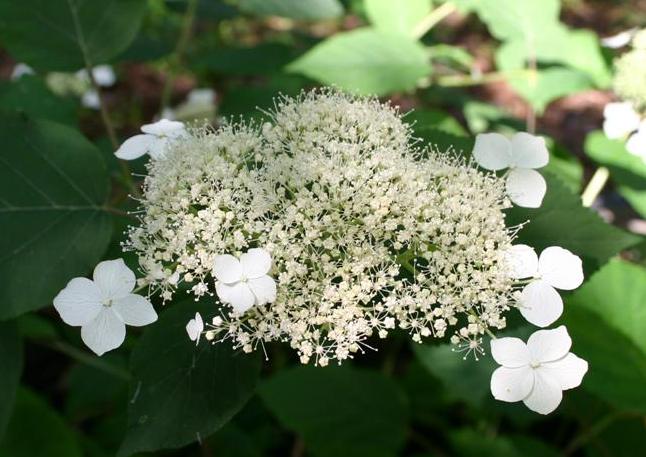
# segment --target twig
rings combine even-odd
[[[583,207],[590,207],[602,191],[609,178],[609,170],[605,167],[600,167],[595,172],[581,195]]]
[[[421,38],[438,23],[457,10],[456,5],[452,2],[445,2],[433,10],[418,23],[412,31],[412,36],[417,39]]]

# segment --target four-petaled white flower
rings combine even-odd
[[[242,314],[253,306],[273,302],[276,298],[276,285],[273,279],[267,275],[271,267],[271,257],[268,251],[261,248],[254,248],[241,255],[240,259],[228,254],[217,256],[214,261],[213,274],[216,279],[216,292],[221,301],[232,306],[235,312]]]
[[[157,320],[157,315],[151,303],[145,298],[132,292],[135,286],[136,280],[134,273],[127,267],[122,259],[102,261],[95,267],[92,280],[81,277],[74,278],[67,285],[54,299],[54,306],[65,323],[74,326],[81,326],[81,336],[84,343],[97,355],[101,355],[120,346],[124,342],[126,331],[126,324],[132,326],[145,326]]]
[[[520,299],[520,311],[525,319],[536,326],[543,327],[550,325],[559,318],[563,310],[563,302],[556,289],[567,290],[576,289],[584,280],[581,259],[569,251],[560,247],[547,247],[538,258],[534,249],[526,245],[515,245],[510,248],[507,253],[511,276],[515,279],[533,278],[522,291]]]
[[[132,160],[138,158],[146,153],[153,159],[163,159],[165,155],[168,141],[183,136],[186,132],[185,126],[182,122],[174,121],[170,121],[166,119],[162,119],[154,124],[147,124],[141,127],[143,134],[135,135],[124,142],[115,153],[118,158],[126,160]]]
[[[613,102],[605,105],[603,113],[604,117],[603,130],[606,136],[611,139],[619,139],[624,138],[634,131],[638,129],[640,122],[640,116],[635,110],[630,102]]]
[[[532,208],[540,207],[547,188],[545,180],[540,173],[535,170],[549,164],[549,155],[543,138],[523,132],[518,132],[510,139],[498,133],[477,134],[473,154],[474,158],[479,165],[488,170],[496,171],[509,168],[506,180],[506,192],[510,199],[518,206]]]
[[[491,353],[495,361],[502,366],[493,371],[490,384],[491,392],[496,399],[507,402],[523,401],[528,408],[540,414],[548,414],[556,409],[562,399],[562,391],[579,386],[588,368],[588,363],[570,352],[571,339],[565,327],[561,326],[555,329],[537,331],[530,336],[526,345],[520,338],[506,337],[491,340]]]
[[[186,330],[188,334],[191,341],[195,341],[197,346],[199,344],[200,336],[204,329],[204,325],[203,320],[199,312],[195,312],[195,317],[188,322],[186,326]]]

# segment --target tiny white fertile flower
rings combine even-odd
[[[631,103],[627,102],[615,102],[606,104],[604,108],[604,117],[603,130],[606,136],[611,139],[617,139],[624,138],[639,127],[640,121],[640,117],[633,107]]]
[[[18,63],[13,69],[10,78],[13,81],[20,79],[23,75],[31,75],[35,74],[33,68],[23,63]]]
[[[114,154],[119,158],[125,160],[132,160],[147,154],[154,159],[160,159],[164,157],[169,140],[183,136],[186,132],[185,126],[182,122],[172,121],[166,119],[162,119],[154,124],[147,124],[141,127],[143,134],[135,135],[124,142]]]
[[[509,168],[506,183],[506,190],[509,197],[517,206],[532,208],[540,207],[547,188],[545,180],[540,173],[535,170],[549,164],[549,155],[543,138],[523,132],[518,132],[510,139],[498,133],[477,134],[473,152],[474,159],[482,167],[489,170],[496,171]]]
[[[495,361],[502,366],[493,371],[490,384],[492,395],[498,400],[506,402],[515,402],[522,401],[531,410],[541,414],[548,414],[556,409],[562,400],[562,391],[574,388],[580,385],[584,376],[588,369],[588,362],[569,352],[572,342],[565,326],[561,326],[552,330],[540,330],[533,333],[529,338],[526,345],[520,338],[506,337],[491,340],[491,354]]]
[[[195,341],[196,345],[199,344],[200,336],[204,329],[204,325],[203,320],[199,312],[195,312],[195,317],[188,322],[186,326],[186,330],[188,334],[191,341]]]
[[[554,246],[546,248],[538,258],[532,247],[524,245],[514,245],[507,251],[507,258],[510,266],[511,274],[514,279],[533,278],[531,282],[524,287],[520,299],[520,312],[527,321],[537,326],[542,327],[548,326],[559,318],[563,310],[563,302],[556,289],[567,290],[576,289],[584,280],[581,259],[566,249]]]
[[[273,279],[267,275],[271,267],[271,255],[263,248],[254,248],[241,255],[240,259],[228,254],[217,256],[214,261],[213,274],[217,280],[216,285],[216,292],[221,301],[231,305],[236,312],[242,314],[253,306],[273,302],[276,298],[276,285]]]
[[[632,154],[639,156],[646,161],[646,120],[641,122],[641,123],[637,132],[630,136],[626,144],[626,149]]]
[[[84,343],[97,355],[101,355],[120,346],[124,342],[126,331],[126,324],[132,326],[145,326],[157,320],[157,315],[151,303],[145,298],[132,292],[135,286],[136,280],[134,273],[127,267],[122,259],[102,261],[95,267],[92,280],[81,277],[72,279],[67,285],[54,299],[53,304],[65,323],[74,326],[81,326],[81,336]]]

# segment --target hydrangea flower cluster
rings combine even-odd
[[[202,335],[213,344],[228,340],[247,353],[270,342],[288,342],[302,362],[323,366],[333,361],[339,363],[370,347],[367,341],[372,335],[384,338],[396,327],[409,333],[413,341],[450,335],[458,350],[481,355],[483,335],[506,326],[505,314],[516,306],[530,323],[544,327],[558,319],[564,306],[556,289],[572,290],[583,281],[580,259],[560,247],[549,247],[538,257],[530,247],[512,244],[519,227],[506,227],[504,210],[513,204],[535,208],[541,205],[547,186],[537,169],[547,164],[549,156],[543,139],[522,132],[509,139],[495,133],[478,136],[473,155],[476,163],[430,148],[420,149],[397,110],[372,98],[360,98],[325,89],[278,100],[268,122],[262,125],[229,124],[215,130],[165,120],[142,127],[143,133],[125,141],[116,156],[129,160],[148,153],[150,158],[141,201],[140,224],[130,228],[123,248],[137,252],[143,276],[138,282],[167,301],[182,293],[213,302],[213,315],[203,318],[199,313],[185,325],[189,338],[199,344]],[[559,403],[561,391],[573,387],[585,372],[545,389],[542,364],[569,369],[560,359],[569,357],[569,343],[548,354],[533,350],[535,336],[523,350],[519,343],[504,344],[509,338],[491,341],[495,359],[504,366],[492,379],[492,394],[503,401],[524,401],[533,410],[544,413]]]

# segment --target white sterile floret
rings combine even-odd
[[[510,139],[498,133],[477,134],[473,154],[476,162],[485,169],[496,171],[509,168],[506,179],[506,191],[512,202],[522,207],[535,208],[540,207],[546,191],[546,183],[542,175],[535,170],[549,164],[549,155],[543,138],[523,132],[518,132]]]
[[[636,155],[640,157],[646,161],[646,119],[641,122],[641,123],[638,129],[635,133],[630,136],[626,144],[626,149],[632,154]]]
[[[92,68],[92,75],[94,79],[98,86],[103,87],[108,87],[114,85],[116,81],[116,75],[112,66],[108,65],[99,65]],[[84,81],[89,83],[90,79],[87,70],[83,69],[76,72],[76,77]]]
[[[561,326],[552,330],[540,330],[533,333],[529,338],[526,344],[518,338],[508,337],[491,340],[491,354],[495,361],[502,366],[493,371],[490,386],[494,398],[506,402],[515,402],[522,401],[531,410],[541,414],[548,414],[556,409],[562,400],[562,391],[574,388],[580,385],[588,369],[588,362],[569,352],[572,342],[565,326]]]
[[[515,279],[533,278],[524,288],[519,300],[521,314],[529,322],[540,327],[548,326],[559,318],[563,310],[563,302],[556,289],[567,290],[573,290],[580,286],[584,279],[581,259],[569,251],[559,247],[549,247],[543,250],[539,258],[531,247],[524,245],[514,245],[506,253],[511,275]]]
[[[199,312],[196,312],[194,318],[190,319],[186,326],[186,330],[188,334],[191,341],[195,341],[197,346],[199,343],[200,337],[204,329],[204,323],[202,318]]]
[[[271,268],[271,256],[267,251],[261,248],[254,248],[241,255],[240,259],[228,254],[217,256],[214,261],[213,274],[216,279],[216,291],[218,296],[223,303],[230,304],[236,312],[242,314],[255,305],[261,305],[274,302],[276,298],[276,285],[273,279],[267,274]]]
[[[603,112],[604,116],[603,130],[606,136],[611,139],[617,139],[624,138],[639,127],[640,121],[640,116],[635,110],[630,102],[613,102],[606,105]]]
[[[185,125],[181,122],[162,119],[154,124],[147,124],[141,127],[143,134],[135,135],[124,142],[114,154],[119,158],[125,160],[133,160],[147,154],[153,159],[160,159],[164,158],[170,141],[184,136],[186,133]]]
[[[124,342],[126,331],[125,326],[145,326],[157,320],[157,315],[152,305],[146,298],[132,293],[136,280],[134,273],[125,264],[122,259],[102,261],[95,267],[92,280],[81,277],[72,279],[67,285],[54,299],[54,306],[65,323],[74,326],[81,326],[81,336],[84,343],[97,355],[101,355],[120,346]]]
[[[20,79],[24,75],[31,75],[35,74],[33,68],[23,63],[17,63],[13,69],[10,78],[13,81]]]

